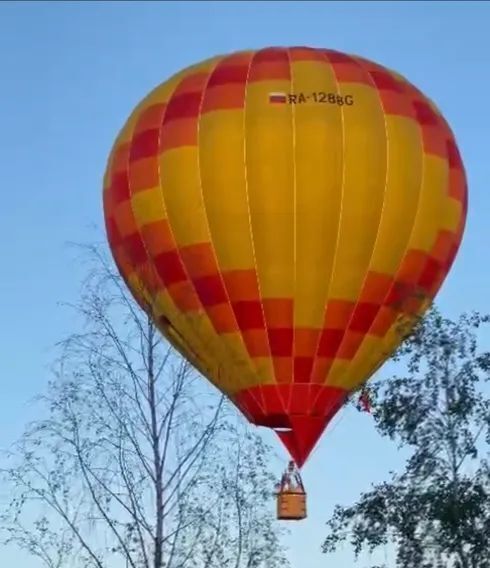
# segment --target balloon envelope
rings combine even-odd
[[[370,61],[331,50],[295,47],[241,52],[220,56],[185,69],[157,87],[137,106],[117,138],[109,160],[104,183],[104,209],[108,238],[117,266],[136,299],[151,316],[165,337],[241,409],[251,422],[275,429],[299,465],[303,464],[321,434],[351,392],[361,387],[401,342],[400,319],[412,321],[428,307],[451,267],[462,238],[467,208],[466,176],[453,134],[434,104],[400,75]]]

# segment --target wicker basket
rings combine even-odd
[[[277,493],[277,518],[280,520],[301,520],[306,518],[306,493],[302,492],[290,492],[286,491]]]

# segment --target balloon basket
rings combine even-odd
[[[290,461],[286,470],[282,475],[281,482],[276,485],[277,515],[277,520],[300,520],[305,519],[307,515],[306,508],[306,494],[302,480],[298,469],[293,461]]]
[[[302,520],[307,517],[306,506],[306,493],[295,492],[297,493],[289,492],[277,494],[277,520]]]

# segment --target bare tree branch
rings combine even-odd
[[[279,568],[288,567],[279,542],[280,533],[269,508],[273,480],[265,465],[269,450],[257,436],[250,435],[233,409],[218,392],[196,379],[196,373],[162,339],[149,318],[138,309],[98,248],[88,247],[96,267],[88,273],[80,302],[71,307],[83,318],[83,326],[59,344],[60,353],[47,392],[37,399],[47,417],[33,422],[11,452],[8,465],[0,474],[10,490],[10,504],[0,519],[0,531],[7,536],[2,540],[38,556],[48,568],[108,568],[116,557],[132,568]]]

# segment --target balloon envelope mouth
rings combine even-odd
[[[267,427],[279,432],[280,431],[291,431],[292,427],[289,418],[284,414],[273,414],[269,415],[265,415],[254,421],[257,425]]]

